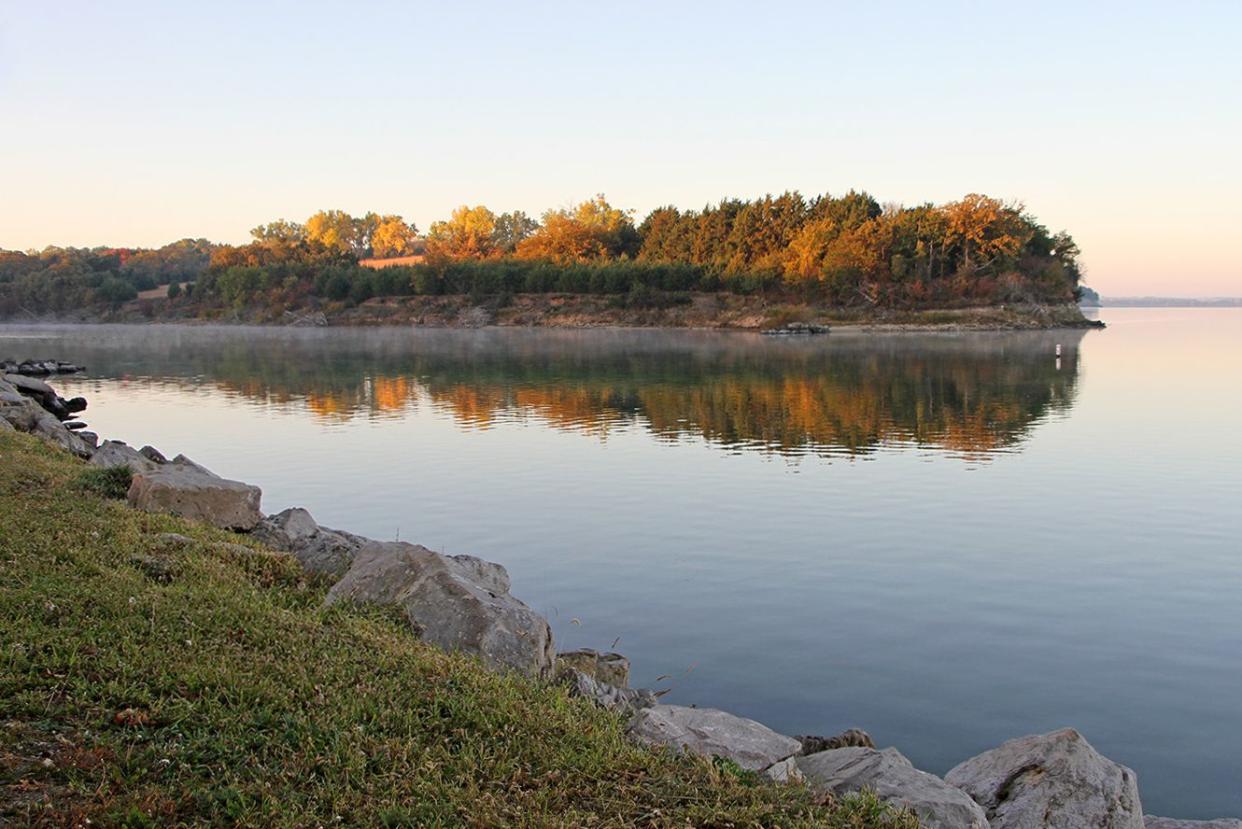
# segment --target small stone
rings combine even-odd
[[[791,757],[770,766],[762,772],[765,777],[774,782],[784,784],[805,782],[805,777],[797,766],[796,757]]]

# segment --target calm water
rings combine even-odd
[[[1107,331],[969,335],[833,335],[803,342],[709,333],[112,328],[0,328],[0,356],[52,356],[89,365],[89,378],[61,381],[64,392],[89,396],[88,421],[101,434],[189,455],[227,476],[262,484],[267,511],[304,504],[322,524],[500,561],[511,570],[514,592],[550,618],[560,647],[618,648],[632,658],[638,684],[673,688],[668,701],[725,707],[789,733],[832,733],[858,725],[933,773],[1016,735],[1075,725],[1104,753],[1137,769],[1147,810],[1187,817],[1242,815],[1242,431],[1242,310],[1106,310]]]

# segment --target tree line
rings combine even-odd
[[[40,252],[0,252],[0,312],[63,310],[130,301],[141,291],[167,284],[170,299],[199,307],[304,306],[322,302],[358,303],[377,296],[444,294],[590,293],[603,294],[710,291],[759,292],[842,305],[912,307],[1013,302],[1068,302],[1080,295],[1079,249],[1067,232],[1052,233],[1019,205],[976,194],[946,204],[882,205],[866,193],[852,192],[806,198],[794,191],[752,200],[726,199],[694,211],[661,206],[636,223],[633,212],[612,206],[602,195],[567,208],[548,210],[537,220],[519,211],[497,214],[483,205],[459,207],[423,234],[402,216],[322,210],[301,223],[281,219],[254,228],[246,245],[220,245],[189,238],[155,250],[50,248]],[[376,269],[359,262],[413,256],[412,264]]]

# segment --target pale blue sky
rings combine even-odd
[[[50,244],[156,245],[189,235],[242,242],[251,226],[279,217],[301,219],[320,208],[401,213],[423,228],[463,202],[536,213],[599,193],[641,215],[661,203],[696,208],[727,195],[749,197],[793,188],[809,194],[865,188],[882,201],[944,201],[975,191],[1024,202],[1050,228],[1070,230],[1083,248],[1089,283],[1104,293],[1242,294],[1237,246],[1242,182],[1242,3],[875,3],[521,3],[107,3],[0,1],[0,247],[22,249]]]

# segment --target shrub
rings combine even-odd
[[[117,499],[125,499],[132,482],[133,473],[131,468],[126,465],[108,467],[90,467],[79,474],[77,484],[80,489],[108,498]]]

